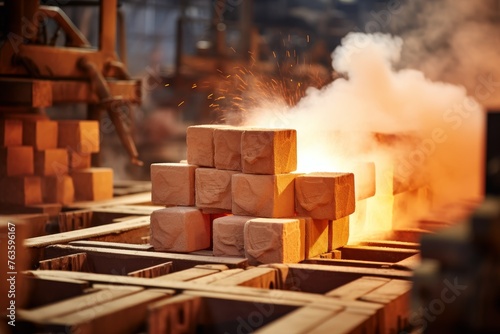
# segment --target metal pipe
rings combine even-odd
[[[96,65],[83,57],[78,61],[78,66],[88,74],[90,79],[101,102],[101,103],[105,105],[107,112],[117,131],[120,139],[122,143],[129,155],[132,163],[139,166],[143,165],[142,161],[138,159],[138,153],[129,128],[122,119],[123,113],[117,109],[122,107],[120,104],[116,109],[111,102],[115,101],[110,91],[106,81],[102,74],[98,70]]]

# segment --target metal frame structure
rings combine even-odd
[[[130,104],[140,103],[140,81],[131,79],[124,64],[120,60],[116,52],[117,18],[117,0],[100,0],[99,5],[100,14],[99,45],[97,49],[91,47],[84,35],[73,24],[60,8],[52,6],[41,6],[38,0],[5,0],[5,7],[7,14],[7,40],[0,48],[0,112],[26,112],[35,109],[48,107],[61,103],[89,103],[89,118],[97,119],[102,111],[106,110],[116,129],[121,141],[134,164],[141,164],[125,115]],[[41,31],[40,21],[48,18],[55,21],[66,37],[66,44],[62,47],[40,42],[39,38]]]

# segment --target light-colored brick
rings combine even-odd
[[[208,248],[210,245],[210,223],[209,216],[204,214],[198,209],[190,207],[171,207],[154,211],[151,215],[151,222],[150,241],[155,250],[160,251],[183,252],[191,252]]]
[[[197,125],[195,126],[191,126],[187,128],[186,138],[187,146],[187,160],[189,164],[205,167],[214,167],[214,129],[226,128],[229,126],[223,125]]]
[[[58,203],[63,205],[67,205],[73,203],[75,199],[75,190],[72,177],[68,175],[62,175],[57,176],[47,176],[42,179],[42,187],[43,201],[46,203]]]
[[[233,200],[232,211],[234,215],[252,216],[274,218],[281,218],[294,216],[294,179],[298,176],[294,174],[262,175],[242,174],[235,174],[232,178],[232,194]]]
[[[244,249],[244,226],[246,222],[257,217],[231,215],[229,216],[221,217],[213,220],[213,252],[214,256],[245,256]]]
[[[42,204],[41,181],[40,177],[34,176],[16,176],[0,179],[1,198],[2,202],[6,203],[22,205]]]
[[[67,150],[63,149],[48,149],[44,150],[35,152],[35,174],[40,176],[57,175],[62,175],[68,173],[68,157]]]
[[[336,220],[352,214],[355,209],[355,200],[354,175],[350,173],[311,173],[304,175],[298,176],[295,181],[296,203],[296,211],[301,215],[309,216],[315,219],[321,219]]]
[[[350,229],[349,227],[350,221],[349,216],[346,216],[337,220],[329,221],[329,234],[328,251],[332,251],[341,247],[347,245],[349,238],[349,233]]]
[[[296,219],[275,219],[257,218],[247,222],[244,227],[244,236],[245,254],[248,259],[250,265],[254,265],[272,263],[298,263],[304,259],[301,231],[304,230],[303,221]]]
[[[216,168],[220,169],[240,171],[242,170],[241,159],[241,140],[242,134],[245,128],[239,128],[236,127],[232,128],[225,128],[215,129],[214,134],[214,164]]]
[[[247,129],[242,133],[241,142],[242,172],[246,173],[257,174],[277,174],[288,173],[296,170],[297,166],[297,139],[296,130],[288,129]]]
[[[0,147],[0,177],[5,176],[22,176],[33,175],[34,171],[34,157],[33,148],[29,146],[19,146],[15,147]]]
[[[315,220],[309,217],[295,217],[304,222],[304,255],[306,259],[309,258],[316,257],[328,251],[329,233],[329,224],[328,220]]]
[[[73,180],[75,191],[75,201],[95,201],[109,199],[113,198],[113,170],[110,168],[87,168],[89,169],[74,170],[70,173]]]
[[[170,205],[191,206],[195,204],[195,171],[198,166],[179,163],[155,163],[150,166],[152,186],[152,200],[153,204],[166,206]]]
[[[96,121],[91,121],[72,120],[68,121],[59,121],[58,140],[58,147],[68,149],[68,150],[83,153],[95,153],[99,152],[100,146],[100,142],[99,123]]]
[[[23,128],[22,121],[18,120],[12,120],[4,119],[0,121],[0,146],[21,146],[23,141]]]
[[[237,171],[221,170],[210,168],[198,168],[195,172],[195,190],[196,206],[200,208],[209,208],[227,210],[232,210],[231,180],[233,174],[239,173]]]
[[[27,120],[23,122],[23,145],[32,146],[36,150],[41,150],[57,148],[58,142],[58,123],[54,121],[44,120]]]

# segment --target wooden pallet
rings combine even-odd
[[[157,252],[148,244],[149,228],[149,213],[157,207],[149,206],[145,195],[139,193],[120,200],[78,204],[62,215],[58,225],[66,224],[68,231],[26,239],[24,244],[31,258],[30,270],[23,274],[30,296],[19,312],[19,325],[23,333],[49,333],[61,331],[76,333],[174,333],[243,333],[257,331],[265,333],[331,333],[333,328],[335,333],[398,333],[403,330],[411,331],[408,324],[412,270],[420,264],[419,244],[420,236],[431,233],[426,229],[418,228],[393,231],[391,235],[376,236],[296,264],[273,264],[251,267],[244,258],[230,257],[214,257],[209,250],[186,254]],[[85,221],[81,229],[74,229],[81,221]],[[91,218],[80,219],[90,213]]]

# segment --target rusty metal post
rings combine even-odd
[[[110,54],[115,54],[116,42],[117,9],[117,0],[100,0],[100,17],[99,40],[99,48],[103,53]]]

